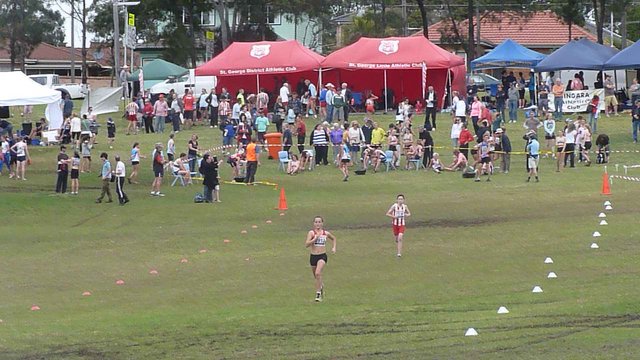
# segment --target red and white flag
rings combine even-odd
[[[424,62],[422,62],[422,95],[423,93],[422,99],[425,99],[426,95],[426,80],[427,70],[426,63]]]

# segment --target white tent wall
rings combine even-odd
[[[0,72],[0,84],[4,84],[0,89],[0,106],[48,105],[45,115],[49,123],[49,129],[57,129],[61,127],[62,123],[62,112],[60,107],[61,99],[61,92],[47,88],[29,78],[23,73],[19,71],[11,72]]]
[[[98,115],[110,113],[119,112],[119,104],[121,100],[121,93],[122,89],[118,87],[119,88],[99,88],[91,91],[85,98],[81,107],[81,114],[86,114],[90,105],[93,109],[92,114]]]

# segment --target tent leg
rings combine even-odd
[[[256,74],[256,83],[257,85],[256,94],[260,92],[260,85],[259,74]]]
[[[384,73],[384,80],[385,98],[385,108],[383,112],[385,115],[388,109],[388,97],[387,78],[387,72],[385,68]]]

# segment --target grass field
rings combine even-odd
[[[169,188],[166,178],[163,198],[149,196],[152,175],[149,157],[142,162],[141,184],[124,187],[132,202],[126,206],[93,203],[99,194],[98,161],[93,162],[94,173],[81,178],[80,196],[55,196],[55,148],[30,148],[34,161],[23,182],[0,177],[0,234],[0,359],[587,359],[631,359],[640,357],[640,330],[638,270],[637,183],[615,180],[610,197],[599,195],[603,169],[598,164],[554,173],[550,159],[541,159],[541,183],[525,183],[524,158],[513,155],[511,173],[494,175],[492,183],[476,183],[451,173],[402,171],[354,176],[345,184],[336,169],[328,165],[292,178],[276,171],[277,162],[264,159],[256,177],[285,187],[289,209],[283,217],[275,209],[279,192],[265,186],[223,185],[221,204],[193,204],[193,194],[202,191],[200,186]],[[304,239],[315,215],[325,216],[326,227],[338,237],[338,253],[330,256],[325,273],[326,297],[323,303],[313,303],[314,289]],[[408,221],[404,257],[397,259],[386,211],[398,193],[404,193],[413,215]],[[613,150],[636,150],[630,139],[630,117],[601,118],[599,128],[611,136]],[[124,136],[124,122],[119,122],[115,153],[127,155],[133,141],[141,141],[143,154],[150,154],[153,142],[166,142],[166,135]],[[220,144],[219,130],[197,127],[204,148]],[[449,144],[448,115],[440,115],[435,145]],[[614,153],[608,166],[637,163],[637,153]],[[515,150],[523,147],[521,124],[508,124],[509,133]],[[606,199],[611,200],[615,209],[607,212],[608,226],[597,226]],[[177,134],[177,149],[185,149],[190,131]],[[106,150],[103,128],[93,157]],[[478,337],[463,336],[469,326],[478,330]],[[510,314],[496,315],[499,306],[507,306]],[[222,168],[221,177],[230,179],[229,167]],[[531,293],[534,285],[542,286],[544,293]],[[557,272],[558,279],[546,279],[549,271]],[[554,264],[543,264],[546,256],[553,257]],[[377,117],[385,125],[392,117]],[[601,248],[589,249],[594,239]],[[596,229],[604,236],[591,238]]]

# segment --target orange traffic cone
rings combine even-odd
[[[287,204],[287,202],[284,188],[280,188],[280,193],[278,207],[275,209],[281,211],[286,210],[288,209]]]
[[[602,189],[601,194],[604,195],[611,195],[609,180],[607,171],[603,173],[602,184]]]

